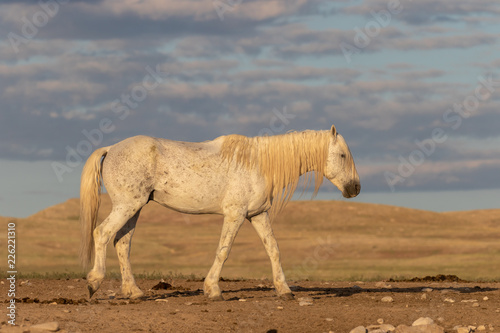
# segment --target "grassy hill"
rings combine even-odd
[[[288,279],[365,280],[445,274],[454,274],[464,279],[500,280],[500,210],[490,210],[438,213],[390,206],[339,201],[294,201],[287,206],[274,223],[274,230],[280,246],[283,266]],[[222,217],[215,215],[187,215],[172,211],[150,202],[142,211],[133,241],[131,259],[134,273],[156,273],[204,276],[212,264],[222,225]],[[6,223],[16,221],[17,247],[17,270],[22,273],[83,273],[77,256],[79,245],[79,199],[72,199],[23,219],[0,218],[1,230],[7,230]],[[237,236],[233,249],[222,273],[223,277],[271,278],[270,264],[259,238],[249,223],[245,223]],[[108,252],[108,272],[119,272],[115,249],[110,245]],[[110,199],[103,194],[99,218],[104,220],[111,208]],[[6,246],[2,246],[0,252],[1,258],[7,258]]]

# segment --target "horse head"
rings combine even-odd
[[[328,151],[328,155],[325,170],[325,177],[331,181],[342,193],[345,198],[351,198],[357,196],[360,192],[361,187],[359,178],[352,155],[343,137],[337,131],[334,125],[331,126],[331,134]]]

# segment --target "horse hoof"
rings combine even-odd
[[[139,292],[136,292],[130,295],[129,298],[132,299],[136,299],[140,298],[144,296],[144,293],[143,292],[139,290]]]
[[[293,294],[291,293],[286,293],[278,296],[280,297],[279,298],[286,301],[294,300],[295,298]]]
[[[209,300],[214,301],[224,301],[224,297],[223,299],[222,295],[218,295],[214,296],[210,296],[209,297],[208,296]]]
[[[89,299],[91,299],[93,295],[94,295],[97,290],[98,289],[94,289],[90,284],[86,287],[88,287],[89,293]]]

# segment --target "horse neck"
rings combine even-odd
[[[292,182],[298,181],[299,177],[309,172],[316,172],[316,179],[318,184],[318,178],[322,179],[326,165],[326,160],[328,153],[329,136],[327,131],[306,131],[302,132],[295,132],[282,135],[258,138],[260,149],[263,149],[265,154],[260,155],[265,156],[273,166],[276,166],[276,173],[288,173],[286,180]],[[275,176],[281,177],[280,174]]]
[[[329,142],[327,134],[327,131],[307,131],[298,133],[295,144],[295,153],[296,157],[300,162],[300,176],[309,172],[319,172],[323,176],[326,165],[326,161],[328,153],[328,146]]]

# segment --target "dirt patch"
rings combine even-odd
[[[455,326],[484,326],[486,332],[500,332],[500,283],[458,282],[438,279],[424,280],[416,282],[329,282],[299,281],[289,282],[297,300],[285,301],[276,297],[272,284],[269,280],[232,280],[219,282],[226,302],[210,302],[202,293],[202,281],[182,280],[169,281],[170,288],[154,290],[153,287],[159,284],[158,280],[139,280],[138,284],[145,293],[144,297],[138,300],[130,300],[120,296],[120,280],[106,280],[90,302],[88,299],[86,281],[82,279],[68,280],[31,280],[17,286],[16,300],[17,324],[26,328],[40,323],[57,322],[62,331],[71,332],[270,332],[348,332],[355,327],[375,325],[381,321],[396,326],[401,324],[410,325],[419,317],[430,317],[447,332],[456,332]],[[3,331],[11,329],[2,318]],[[2,295],[0,301],[4,303],[10,301]]]
[[[392,278],[387,281],[392,282],[470,282],[465,280],[464,280],[455,275],[447,275],[439,274],[435,276],[426,276],[422,278],[420,277],[416,277],[408,279],[396,279]]]

